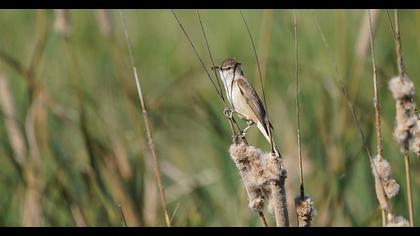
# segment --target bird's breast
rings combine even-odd
[[[232,102],[231,102],[235,110],[236,111],[242,115],[247,120],[253,120],[255,123],[255,115],[253,111],[249,105],[246,98],[242,92],[236,84],[234,84],[232,89],[231,92],[231,98]]]

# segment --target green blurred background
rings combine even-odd
[[[59,12],[51,10],[0,10],[0,98],[0,226],[38,225],[47,226],[123,226],[119,204],[129,226],[164,226],[164,220],[141,112],[118,11],[70,10],[67,25],[56,21]],[[172,222],[176,226],[260,226],[257,215],[249,210],[246,195],[236,168],[228,153],[231,137],[229,125],[223,114],[223,104],[220,100],[170,10],[125,10],[128,28],[147,106]],[[337,77],[343,80],[354,103],[371,149],[375,153],[372,70],[366,10],[297,10],[301,100],[301,131],[306,193],[314,199],[317,212],[313,226],[381,226],[381,219],[368,158],[346,102],[336,82]],[[268,109],[277,141],[284,156],[288,173],[286,184],[291,224],[296,225],[293,201],[299,190],[297,158],[293,18],[293,10],[242,10],[255,42],[261,64]],[[385,10],[374,12],[375,49],[381,102],[384,157],[390,161],[394,176],[401,185],[401,191],[392,201],[395,213],[407,217],[403,158],[392,135],[395,113],[394,102],[387,86],[388,80],[397,74],[394,42]],[[243,64],[244,72],[262,97],[261,88],[251,43],[238,10],[199,10],[201,15],[215,62],[219,63],[227,57],[234,57]],[[420,86],[418,60],[420,49],[420,11],[400,10],[400,19],[403,53],[408,73],[416,86]],[[211,64],[195,10],[175,10],[208,68]],[[419,158],[411,156],[416,224],[420,210]],[[268,145],[254,126],[248,133],[248,142],[268,151]],[[324,44],[317,25],[325,36],[329,49]],[[273,216],[266,212],[270,226],[274,224]]]

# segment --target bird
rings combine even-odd
[[[239,118],[247,122],[247,127],[242,131],[242,135],[245,135],[245,133],[252,125],[256,124],[258,128],[265,138],[268,141],[272,148],[272,152],[279,156],[278,148],[274,143],[271,130],[274,128],[268,118],[266,110],[260,98],[252,85],[245,76],[242,69],[242,64],[231,58],[226,58],[220,65],[210,68],[217,71],[222,82],[225,88],[226,96],[231,107],[231,113],[237,114]]]

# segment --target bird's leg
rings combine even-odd
[[[255,124],[252,120],[248,120],[250,121],[247,121],[247,125],[248,125],[242,132],[241,130],[240,136],[243,137],[246,135],[246,131],[254,124]]]
[[[236,131],[233,124],[235,124],[237,129],[239,130],[239,134],[240,133],[242,132],[236,122],[233,117],[233,112],[230,108],[226,107],[225,106],[223,114],[224,113],[225,117],[226,116],[229,121],[230,126],[232,131],[232,142],[234,143],[238,143],[238,136],[239,136]]]

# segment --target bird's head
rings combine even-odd
[[[225,59],[220,65],[212,67],[212,69],[217,71],[219,74],[221,78],[221,79],[225,81],[229,79],[233,79],[234,76],[243,75],[242,69],[241,67],[241,63],[237,62],[235,59],[229,58],[227,59]]]

